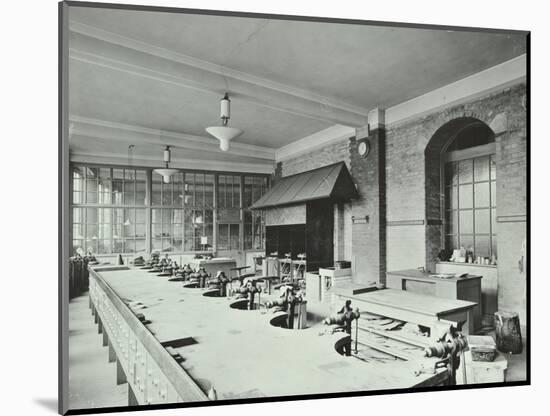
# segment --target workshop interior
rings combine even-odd
[[[190,406],[321,397],[529,383],[528,145],[529,123],[529,32],[189,10],[91,4],[60,2],[62,240],[60,286],[62,344],[59,413],[114,409],[151,409],[158,405]]]

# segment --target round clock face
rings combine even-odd
[[[367,156],[370,150],[370,145],[368,141],[366,140],[362,140],[364,141],[359,142],[358,147],[358,152],[360,156],[364,158],[365,157]]]

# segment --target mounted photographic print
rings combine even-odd
[[[60,414],[294,400],[524,384],[529,384],[529,31],[457,27],[77,2],[60,2],[60,247]]]

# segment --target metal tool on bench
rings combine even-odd
[[[172,262],[171,258],[170,260],[169,259],[161,268],[161,272],[156,276],[172,276],[175,268],[176,269],[178,267],[176,262]]]
[[[193,269],[189,266],[191,265],[187,264],[182,267],[181,267],[175,272],[176,276],[180,276],[182,277],[184,282],[189,280],[190,276],[193,273]]]
[[[304,298],[299,286],[292,284],[284,283],[278,286],[282,291],[280,298],[273,301],[267,301],[265,305],[267,309],[274,308],[274,312],[280,311],[284,311],[288,313],[287,329],[294,329],[295,309],[298,305],[298,327],[295,329],[303,329],[299,327],[302,321],[302,309],[300,306],[304,300]]]
[[[358,349],[358,320],[360,316],[360,312],[358,308],[351,308],[351,300],[347,300],[344,306],[339,312],[333,315],[328,317],[323,321],[325,325],[338,325],[339,328],[344,331],[351,335],[351,325],[354,320],[356,321],[355,342],[355,352],[357,355]],[[344,346],[344,351],[345,355],[350,356],[351,354],[351,343]]]
[[[200,267],[199,270],[194,272],[189,275],[189,281],[185,283],[184,282],[184,287],[197,288],[205,288],[206,286],[206,282],[209,277],[211,277],[211,275],[207,273],[204,267]]]
[[[437,342],[433,345],[425,348],[424,353],[426,357],[437,357],[443,359],[435,363],[435,369],[446,366],[449,373],[450,385],[456,385],[456,371],[460,365],[460,358],[463,351],[468,347],[467,339],[462,333],[457,330],[454,326],[450,325],[447,331],[439,335],[436,335]]]
[[[248,302],[247,309],[252,311],[254,308],[254,303],[256,292],[259,298],[261,292],[261,288],[257,287],[256,282],[257,284],[257,279],[243,280],[243,284],[236,290],[237,295],[236,298],[248,298]]]
[[[227,285],[230,281],[223,271],[218,271],[215,277],[208,279],[207,285],[209,289],[219,289],[219,297],[226,297],[227,293]]]
[[[134,266],[138,267],[145,266],[145,259],[142,257],[144,256],[138,256],[134,258],[132,262]]]

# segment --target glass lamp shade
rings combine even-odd
[[[173,174],[179,173],[177,169],[164,168],[162,169],[155,169],[154,172],[162,176],[163,178],[163,182],[166,183],[170,183],[170,179]]]
[[[220,141],[220,149],[223,151],[227,151],[229,148],[229,142],[243,133],[243,131],[239,129],[225,126],[216,126],[212,127],[207,127],[206,130],[208,133]]]

